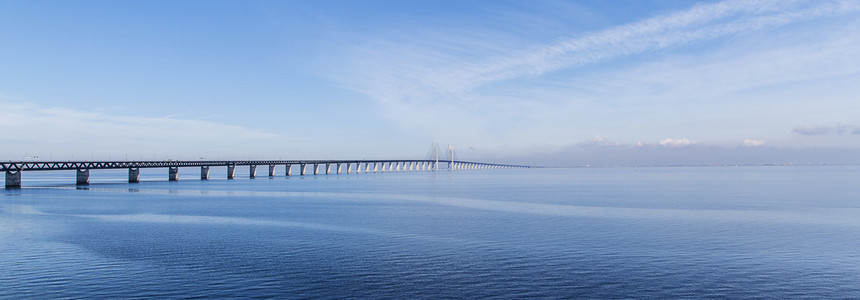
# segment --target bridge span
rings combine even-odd
[[[200,179],[205,180],[209,179],[209,168],[227,166],[227,179],[234,179],[236,166],[248,166],[250,178],[255,178],[257,166],[268,166],[268,176],[274,178],[276,166],[285,165],[285,176],[292,176],[292,168],[294,164],[298,167],[299,175],[303,176],[308,173],[308,166],[312,167],[311,171],[313,175],[326,174],[331,174],[333,166],[336,174],[347,173],[405,172],[414,171],[438,171],[440,163],[447,164],[445,170],[477,170],[519,168],[526,168],[530,166],[475,162],[454,160],[445,161],[429,160],[246,160],[204,161],[200,160],[184,161],[166,160],[168,161],[77,161],[55,162],[0,162],[0,171],[5,172],[5,188],[21,188],[21,175],[23,171],[76,170],[76,185],[89,185],[89,169],[128,169],[128,183],[136,183],[140,181],[140,168],[168,168],[168,180],[175,181],[179,179],[179,168],[200,167]]]

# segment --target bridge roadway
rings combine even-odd
[[[249,166],[250,178],[256,178],[256,166],[261,165],[269,165],[269,177],[275,176],[275,166],[280,165],[285,165],[285,176],[292,176],[292,165],[298,165],[300,175],[307,175],[307,165],[313,165],[313,175],[320,175],[320,166],[324,166],[324,174],[332,174],[331,166],[336,166],[336,174],[342,174],[342,166],[346,165],[346,173],[352,173],[355,165],[355,173],[361,173],[363,164],[365,173],[375,172],[428,171],[438,170],[438,163],[447,163],[447,170],[476,170],[514,168],[528,168],[528,166],[461,161],[409,160],[249,160],[205,161],[201,160],[185,161],[165,160],[167,161],[107,161],[25,162],[0,162],[0,171],[5,172],[5,188],[21,188],[21,172],[29,171],[76,170],[76,184],[81,185],[89,184],[89,169],[129,169],[129,183],[139,182],[141,168],[168,168],[168,180],[173,181],[178,180],[178,168],[183,167],[201,167],[201,180],[209,179],[209,167],[227,166],[227,179],[234,179],[236,166]]]

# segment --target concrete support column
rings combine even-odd
[[[177,181],[178,179],[178,167],[169,167],[169,181]]]
[[[414,171],[415,165],[415,163],[413,162],[409,162],[408,165],[409,165],[409,169],[407,170],[411,171]]]
[[[373,173],[375,173],[379,170],[377,168],[377,164],[375,161],[373,164]]]
[[[254,178],[256,177],[256,165],[249,165],[249,178],[253,179]]]
[[[351,173],[351,169],[352,163],[346,163],[347,167],[347,171],[346,169],[347,174],[350,174]]]
[[[337,164],[336,168],[337,166],[336,172],[337,174],[341,174],[342,170],[341,169],[341,163],[337,163]]]
[[[388,171],[391,172],[394,170],[394,164],[396,163],[392,162],[388,162]]]
[[[208,166],[201,166],[201,180],[208,180],[210,177],[210,167]]]
[[[365,163],[365,173],[370,173],[371,165],[370,163]]]
[[[5,186],[7,189],[12,188],[20,188],[21,186],[21,171],[19,170],[15,170],[11,171],[6,171],[5,174]]]
[[[401,170],[400,162],[396,162],[395,169],[396,172],[400,172]]]
[[[227,179],[234,179],[235,175],[235,164],[231,164],[227,165]]]
[[[273,165],[269,165],[269,174],[268,172],[269,177],[275,177],[275,173],[276,165],[271,164]]]
[[[79,185],[88,185],[89,183],[89,169],[77,169],[76,172],[76,184]]]
[[[302,176],[306,175],[306,165],[305,163],[301,163],[300,166],[300,175]]]
[[[329,174],[331,174],[331,164],[329,164],[327,163],[325,168],[326,168],[325,174],[326,172],[327,176]]]
[[[291,164],[286,164],[285,167],[285,176],[291,176]]]
[[[319,164],[313,164],[313,173],[314,175],[318,175],[319,173]]]
[[[138,183],[140,178],[140,169],[138,168],[129,168],[128,173],[128,182],[131,183]]]

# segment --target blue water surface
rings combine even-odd
[[[225,171],[213,167],[211,180],[201,181],[195,168],[182,168],[179,182],[167,182],[167,169],[144,169],[141,183],[128,184],[123,170],[92,170],[90,186],[75,187],[73,171],[23,173],[24,188],[0,190],[0,298],[178,298],[195,297],[358,298],[508,298],[512,297],[663,298],[695,297],[860,298],[860,166],[801,166],[795,167],[728,167],[534,169],[287,176],[248,178],[246,173],[233,180],[223,179]]]

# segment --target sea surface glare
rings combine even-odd
[[[90,186],[75,188],[73,171],[23,172],[23,189],[0,189],[0,298],[183,298],[187,297],[340,298],[504,298],[519,297],[654,298],[755,297],[778,298],[860,298],[860,166],[806,166],[802,167],[726,167],[622,168],[542,169],[418,172],[293,176],[247,178],[247,173],[226,181],[226,171],[212,167],[212,180],[200,181],[197,168],[180,168],[180,182],[167,182],[167,169],[144,169],[140,184],[128,184],[126,170],[92,170]]]

